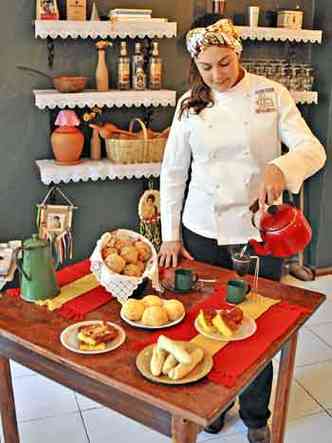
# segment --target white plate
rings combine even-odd
[[[149,326],[144,324],[140,321],[133,321],[126,318],[123,312],[123,307],[120,312],[120,317],[127,323],[132,326],[140,328],[149,329],[161,329],[170,327],[175,325],[181,322],[185,316],[185,313],[180,317],[176,320],[164,324],[159,326]]]
[[[202,335],[209,338],[220,341],[236,341],[245,339],[251,336],[256,332],[257,326],[255,320],[249,317],[244,316],[241,324],[239,328],[231,337],[227,337],[218,332],[206,333],[208,332],[204,331],[200,324],[199,325],[198,317],[196,317],[194,325],[197,331]]]
[[[72,325],[63,330],[60,336],[60,340],[63,346],[69,350],[76,353],[85,354],[98,354],[108,352],[113,350],[117,348],[122,345],[126,338],[126,334],[122,327],[110,322],[106,323],[118,330],[118,334],[116,338],[106,343],[106,348],[102,350],[80,350],[79,345],[79,341],[77,336],[79,327],[103,323],[99,320],[92,320],[90,321],[83,321]]]

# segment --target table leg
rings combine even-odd
[[[272,443],[283,443],[286,424],[288,407],[290,390],[293,377],[294,364],[295,360],[297,341],[297,333],[282,347],[279,369],[276,392],[276,396],[272,419]]]
[[[177,416],[172,416],[172,443],[196,443],[197,435],[200,431],[200,426],[194,423]]]
[[[5,443],[19,443],[19,436],[17,424],[15,405],[12,384],[9,361],[7,358],[0,356],[0,409],[2,421],[4,435],[4,439]]]

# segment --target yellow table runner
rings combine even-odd
[[[34,302],[38,305],[42,306],[46,306],[51,311],[58,309],[62,306],[69,301],[74,299],[87,292],[94,289],[100,285],[93,273],[91,273],[70,283],[62,287],[59,295],[52,299],[41,300]]]
[[[243,312],[243,314],[256,320],[271,307],[281,301],[262,296],[258,294],[250,293],[245,301],[237,305]],[[212,356],[218,352],[230,342],[226,342],[210,339],[200,334],[196,335],[191,341],[191,342],[201,347],[207,351]]]

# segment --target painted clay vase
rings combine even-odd
[[[55,124],[58,128],[55,129],[51,135],[51,143],[53,151],[57,164],[67,165],[71,165],[79,163],[84,144],[84,136],[77,126],[81,123],[80,122],[74,111],[65,110],[59,112]]]

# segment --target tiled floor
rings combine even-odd
[[[102,407],[96,403],[12,362],[12,371],[14,379],[14,388],[21,439],[21,443],[106,443],[110,441],[118,443],[126,443],[133,440],[137,443],[171,443],[170,439],[150,430],[135,422]],[[332,443],[332,276],[327,276],[308,283],[298,281],[290,277],[286,279],[287,284],[297,285],[325,293],[328,299],[301,331],[296,361],[295,376],[292,389],[287,431],[285,443]],[[198,442],[210,440],[216,443],[247,443],[245,427],[239,418],[236,406],[227,416],[227,423],[221,435],[214,436],[204,433],[199,434]],[[278,357],[274,363],[278,366]],[[270,402],[273,403],[274,394]]]

